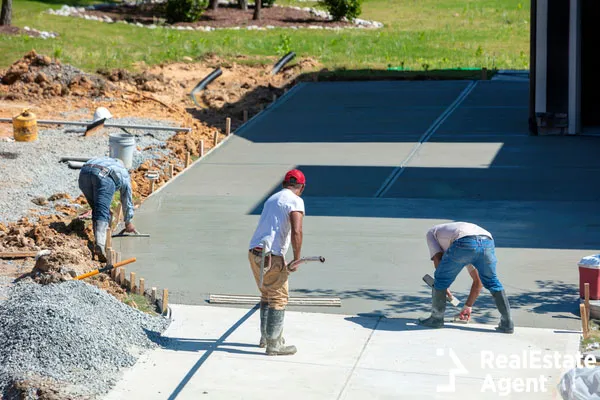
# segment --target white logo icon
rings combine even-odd
[[[460,360],[456,355],[453,349],[449,349],[448,354],[452,360],[454,364],[454,368],[451,368],[448,373],[449,377],[449,381],[448,384],[442,385],[437,385],[436,390],[438,392],[448,393],[452,393],[456,391],[456,374],[467,374],[468,372]],[[445,349],[437,349],[436,352],[437,356],[445,356]]]

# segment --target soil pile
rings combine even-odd
[[[59,60],[53,59],[46,55],[40,55],[33,49],[23,57],[12,64],[4,74],[0,75],[1,91],[6,93],[3,97],[8,100],[39,98],[46,98],[71,95],[80,96],[90,96],[97,97],[105,94],[109,88],[105,79],[94,75],[88,74],[68,64],[62,64]]]

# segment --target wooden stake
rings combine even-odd
[[[219,135],[218,131],[215,131],[214,136],[214,145],[215,147],[218,143],[218,133]]]
[[[584,298],[587,315],[586,315],[589,321],[590,313],[590,287],[589,283],[585,283],[584,286]]]
[[[226,120],[226,134],[228,137],[231,133],[231,118],[227,117]]]
[[[135,274],[136,276],[135,272],[130,272],[129,289],[131,293],[135,293],[135,281],[136,283]]]
[[[172,179],[174,175],[174,168],[173,164],[169,164],[169,178]]]
[[[124,268],[120,268],[119,274],[119,278],[118,282],[122,287],[125,283],[125,277],[126,269]]]
[[[162,310],[161,310],[163,314],[166,313],[168,305],[168,289],[163,289],[162,302]]]
[[[199,156],[202,157],[204,156],[204,140],[202,140],[204,139],[200,140],[199,147]]]
[[[151,290],[151,302],[154,303],[156,302],[157,296],[157,289],[156,287],[152,287]]]
[[[108,266],[109,265],[114,264],[114,260],[112,258],[112,248],[110,247],[105,247],[106,258]]]
[[[117,257],[118,252],[116,250],[112,250],[111,248],[111,259],[113,264],[116,264],[118,262]]]
[[[190,164],[190,153],[189,150],[186,154],[185,161],[185,167],[188,168]]]
[[[108,254],[107,248],[108,249],[112,247],[112,230],[110,224],[109,225],[106,232],[106,235],[105,250]]]
[[[482,76],[482,80],[487,80],[487,68],[483,67],[481,71]]]
[[[248,110],[243,110],[243,121],[245,124],[248,120]]]
[[[151,179],[150,188],[150,193],[153,193],[155,188],[155,183],[154,179]]]
[[[588,338],[589,334],[589,330],[587,316],[587,311],[585,305],[586,304],[580,304],[580,313],[582,325],[583,337],[584,339]]]
[[[277,101],[277,96],[278,95],[274,94],[272,96],[272,101],[273,103]]]
[[[145,289],[145,282],[144,278],[141,278],[139,279],[138,294],[143,295],[144,295]]]

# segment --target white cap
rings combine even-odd
[[[103,118],[108,119],[112,118],[112,116],[108,109],[104,107],[100,107],[96,109],[96,110],[93,117],[93,122],[95,122]]]

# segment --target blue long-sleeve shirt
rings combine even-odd
[[[120,186],[116,189],[120,191],[120,196],[125,223],[133,219],[134,213],[134,209],[132,197],[132,191],[130,177],[129,173],[120,160],[107,157],[96,157],[98,158],[93,158],[87,161],[86,164],[95,164],[109,169],[115,172],[119,179]]]

